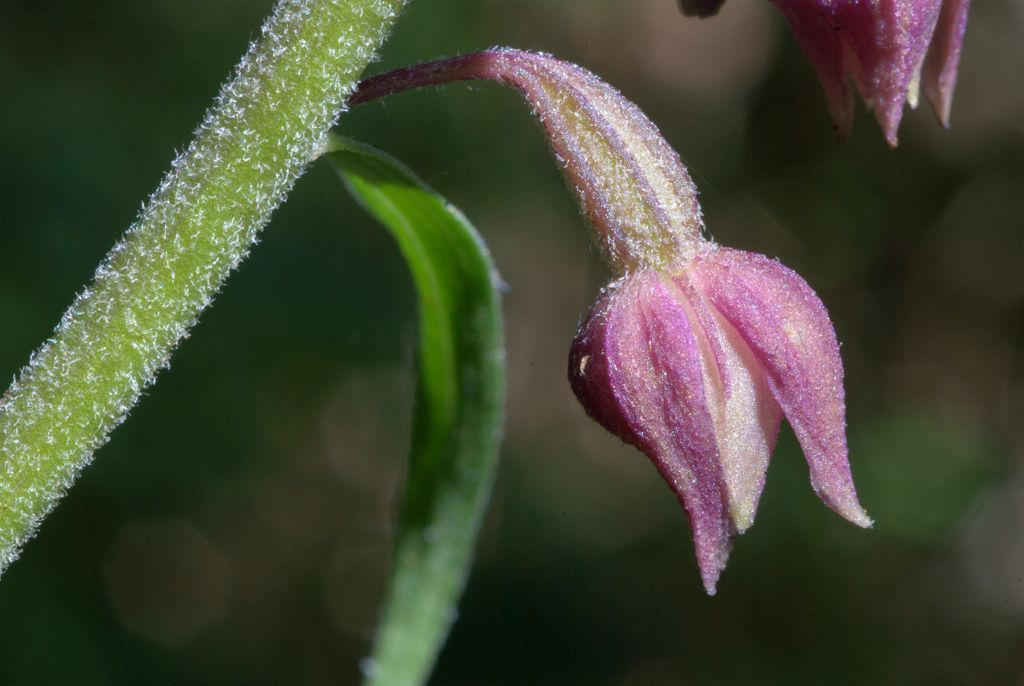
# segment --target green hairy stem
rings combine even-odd
[[[234,267],[245,256],[269,218],[308,163],[324,148],[329,130],[360,74],[384,39],[406,0],[282,0],[206,115],[187,150],[177,158],[136,221],[99,267],[92,283],[83,290],[61,320],[52,338],[42,345],[0,401],[0,573],[16,558],[19,550],[150,383]]]

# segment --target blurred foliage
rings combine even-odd
[[[700,188],[709,230],[719,242],[779,257],[820,291],[844,344],[853,471],[876,528],[865,532],[846,525],[814,499],[796,443],[785,429],[771,468],[757,525],[740,538],[714,600],[700,591],[684,515],[647,461],[587,420],[565,383],[565,356],[576,324],[606,276],[535,126],[514,94],[484,84],[405,94],[346,114],[341,130],[396,154],[464,211],[485,235],[505,280],[510,394],[503,466],[466,599],[434,681],[439,684],[1016,683],[1024,678],[1024,217],[1019,204],[1024,193],[1024,12],[1011,0],[973,4],[950,132],[941,130],[925,107],[905,117],[899,149],[890,152],[871,116],[861,113],[850,144],[835,142],[814,74],[768,3],[732,1],[712,20],[683,19],[672,0],[439,0],[414,2],[383,54],[381,68],[501,44],[549,51],[595,70],[645,109],[687,161]],[[313,165],[252,253],[146,397],[0,582],[0,683],[356,683],[383,593],[413,397],[414,290],[391,238],[341,195],[327,165]],[[49,331],[153,188],[270,9],[270,0],[1,1],[0,10],[0,266],[0,371],[10,378]]]
[[[504,427],[505,385],[505,355],[499,274],[481,237],[464,215],[396,159],[372,147],[336,135],[331,137],[329,159],[349,193],[392,234],[406,261],[418,296],[417,384],[411,444],[397,520],[391,573],[371,655],[364,664],[368,685],[402,686],[426,683],[457,615],[456,610],[475,558],[476,543],[495,481]]]

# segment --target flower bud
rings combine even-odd
[[[808,461],[813,489],[829,507],[860,527],[872,524],[859,504],[847,459],[842,367],[835,335],[824,306],[802,278],[772,259],[746,252],[709,245],[691,260],[666,270],[646,269],[627,276],[606,289],[577,334],[570,351],[569,374],[571,386],[589,415],[618,437],[642,450],[677,494],[689,516],[704,586],[712,595],[729,553],[731,534],[744,532],[753,522],[783,413],[791,424]]]

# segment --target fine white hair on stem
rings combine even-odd
[[[55,329],[0,400],[0,573],[16,558],[22,546],[156,376],[235,266],[243,259],[306,165],[319,154],[344,102],[405,4],[405,0],[281,0],[207,113],[186,150],[177,157],[136,220],[98,268],[93,282],[82,290]]]

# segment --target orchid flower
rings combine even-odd
[[[854,114],[854,93],[850,80],[873,110],[889,144],[895,148],[904,102],[915,108],[922,88],[940,123],[948,129],[951,107],[970,0],[772,0],[785,17],[794,36],[810,60],[825,91],[828,107],[841,138],[846,139],[851,133]],[[679,0],[686,15],[708,16],[715,13],[724,0]]]
[[[763,256],[719,246],[706,238],[695,187],[680,159],[645,115],[620,93],[584,69],[542,54],[496,49],[396,71],[364,81],[350,102],[361,102],[409,88],[468,79],[490,79],[513,86],[525,97],[546,131],[555,157],[575,192],[595,239],[615,276],[580,327],[570,351],[569,382],[588,414],[619,438],[644,452],[680,499],[691,523],[699,569],[707,592],[713,594],[730,549],[732,534],[744,532],[753,522],[782,415],[791,423],[808,462],[813,489],[828,506],[858,526],[872,525],[857,499],[847,456],[842,362],[832,324],[819,298],[798,274]]]
[[[825,91],[829,109],[841,136],[848,137],[851,131],[854,111],[853,92],[849,84],[851,78],[860,94],[871,106],[889,144],[895,147],[904,102],[916,107],[921,86],[941,124],[947,127],[970,0],[772,0],[785,16],[795,37],[812,62]]]

